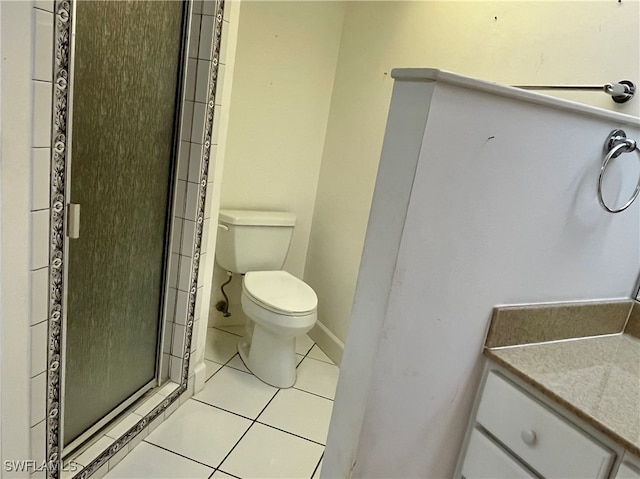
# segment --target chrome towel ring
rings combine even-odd
[[[627,209],[636,199],[640,193],[640,177],[634,192],[629,200],[622,206],[616,209],[611,208],[605,203],[602,192],[602,185],[604,174],[612,159],[616,158],[623,153],[637,152],[640,160],[640,150],[636,141],[631,139],[626,138],[626,133],[622,130],[613,130],[605,143],[605,151],[608,152],[603,160],[598,182],[598,199],[601,206],[607,211],[611,213],[619,213]]]

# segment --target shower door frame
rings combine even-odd
[[[61,432],[62,389],[61,372],[63,359],[64,315],[67,282],[64,272],[67,255],[66,244],[66,206],[68,198],[67,183],[70,169],[67,152],[70,145],[70,130],[67,123],[71,120],[71,70],[73,50],[73,22],[75,18],[75,0],[56,0],[54,6],[54,31],[51,158],[50,192],[51,206],[49,245],[49,306],[46,384],[46,469],[48,479],[59,479],[62,467],[61,454],[62,437]],[[217,109],[215,105],[225,0],[215,0],[214,16],[209,60],[209,68],[206,87],[206,103],[204,107],[203,134],[200,140],[201,145],[200,170],[195,209],[195,231],[193,237],[193,253],[190,264],[189,284],[185,322],[184,343],[180,365],[180,380],[175,389],[147,414],[82,469],[75,477],[84,478],[91,476],[125,445],[145,429],[148,424],[158,417],[187,390],[199,273],[209,169],[213,132],[213,119]],[[193,0],[184,0],[187,4],[188,17],[192,20]],[[183,105],[186,93],[183,84],[179,101]],[[167,304],[162,307],[164,322],[167,309]],[[155,374],[162,374],[158,367]],[[184,114],[180,111],[179,122]],[[203,40],[198,37],[198,45]],[[191,34],[190,25],[187,37]],[[186,38],[189,45],[192,39]]]
[[[158,325],[154,378],[142,386],[107,414],[77,437],[67,444],[64,443],[64,421],[66,354],[66,333],[61,335],[61,348],[60,413],[59,430],[62,459],[83,445],[93,436],[151,389],[161,384],[161,371],[162,353],[169,286],[168,273],[171,258],[170,245],[171,236],[174,227],[173,214],[177,183],[177,157],[179,152],[182,111],[184,100],[184,86],[185,82],[189,24],[192,2],[183,2],[183,8],[181,24],[180,52],[179,54],[176,91],[174,102],[175,110],[173,125],[169,182],[169,198],[167,203],[166,224],[164,239],[163,268],[161,291],[161,304]],[[65,192],[65,204],[69,204],[72,190],[71,175],[73,164],[72,140],[73,136],[73,99],[75,47],[76,36],[75,31],[76,24],[74,21],[71,25],[71,41],[69,55],[69,82],[67,154],[65,169],[65,184],[68,185]],[[62,332],[67,330],[67,304],[68,288],[63,289]],[[70,238],[65,234],[63,238],[63,258],[69,258]],[[68,285],[69,264],[65,262],[62,266],[63,274],[63,284]],[[76,10],[77,2],[71,4],[71,18],[76,18]]]

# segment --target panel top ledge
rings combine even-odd
[[[640,117],[634,116],[576,102],[496,83],[478,79],[434,68],[394,68],[390,75],[397,81],[426,82],[437,82],[511,98],[526,102],[598,117],[638,127],[640,123]]]

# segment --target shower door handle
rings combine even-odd
[[[71,239],[75,239],[79,238],[80,226],[80,204],[69,203],[67,206],[67,236]]]

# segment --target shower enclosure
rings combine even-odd
[[[75,30],[72,75],[70,152],[67,173],[69,207],[67,211],[66,318],[63,340],[62,454],[70,452],[147,391],[160,383],[160,349],[163,333],[162,322],[166,296],[172,197],[174,189],[182,71],[188,9],[185,1],[137,1],[133,2],[75,1]]]

